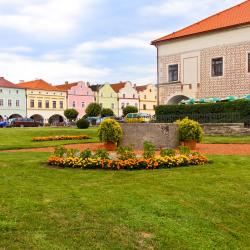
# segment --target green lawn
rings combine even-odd
[[[203,143],[210,144],[232,144],[230,143],[238,144],[236,143],[243,144],[250,144],[250,136],[205,136]]]
[[[84,130],[79,129],[75,128],[7,128],[3,129],[0,129],[0,150],[17,149],[26,148],[30,148],[45,147],[61,145],[66,144],[71,144],[89,142],[98,142],[97,133],[97,128],[91,128]],[[33,142],[32,139],[33,137],[42,136],[68,135],[80,135],[85,134],[89,135],[92,139],[82,140],[72,140],[60,141],[38,142]]]
[[[247,249],[250,244],[250,218],[249,214],[250,200],[250,158],[235,156],[210,156],[214,163],[204,166],[151,171],[115,172],[49,168],[45,163],[48,153],[0,153],[0,249],[151,249]]]

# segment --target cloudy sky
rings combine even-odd
[[[0,0],[0,30],[1,34],[0,45],[0,75],[14,82],[21,80],[31,80],[37,78],[41,78],[54,84],[77,80],[90,81],[91,83],[116,82],[123,80],[129,80],[139,84],[144,84],[156,81],[156,49],[150,45],[150,41],[186,26],[226,8],[242,2],[243,0],[157,0],[35,0]]]

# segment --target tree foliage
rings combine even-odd
[[[86,111],[86,115],[89,117],[96,117],[100,115],[101,113],[102,108],[101,107],[99,104],[95,103],[91,103],[87,106]]]

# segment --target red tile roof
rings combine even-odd
[[[148,85],[144,85],[142,86],[136,86],[136,90],[139,92],[141,92],[146,90]]]
[[[209,17],[199,22],[173,33],[163,37],[156,40],[152,41],[153,46],[158,43],[167,41],[179,38],[184,37],[190,36],[207,32],[210,32],[218,30],[232,28],[238,26],[250,24],[250,0],[248,0],[238,5],[223,11],[219,13]]]
[[[41,79],[36,80],[27,82],[18,83],[17,86],[20,87],[28,89],[40,90],[55,91],[64,91],[57,88],[58,87],[53,86],[50,84]]]
[[[72,87],[77,86],[78,83],[77,82],[75,83],[66,83],[62,85],[56,85],[57,88],[64,91],[70,90]]]
[[[121,89],[125,87],[126,83],[127,82],[119,82],[121,83],[111,84],[111,86],[116,93],[118,93]]]
[[[0,87],[13,88],[18,88],[15,84],[5,79],[3,78],[5,77],[0,77]]]

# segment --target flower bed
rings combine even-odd
[[[65,168],[95,169],[120,170],[148,170],[168,168],[181,167],[196,165],[203,165],[208,163],[208,159],[204,156],[199,154],[192,154],[188,155],[181,155],[161,157],[152,158],[150,159],[138,158],[126,160],[117,160],[94,158],[89,158],[83,159],[79,157],[68,157],[64,158],[55,156],[51,156],[48,160],[49,165],[53,166],[57,166]]]
[[[54,136],[40,137],[36,137],[32,138],[32,141],[50,141],[67,140],[80,140],[89,139],[91,138],[87,135],[80,135],[76,136]]]

